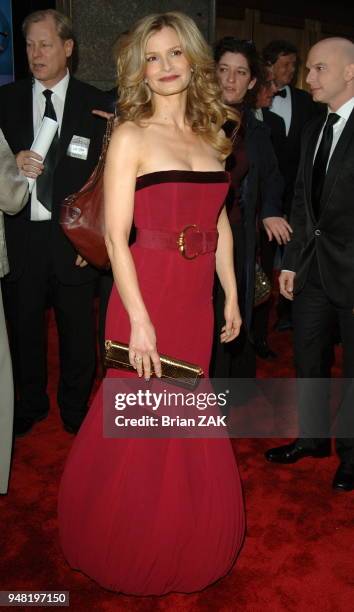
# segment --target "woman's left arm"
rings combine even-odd
[[[222,328],[220,338],[221,342],[229,342],[235,339],[239,335],[242,322],[238,304],[237,286],[234,268],[233,247],[233,239],[231,230],[225,206],[220,213],[217,228],[219,233],[218,246],[216,252],[216,271],[225,294],[225,306],[224,310],[225,324]]]

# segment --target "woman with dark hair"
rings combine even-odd
[[[260,64],[255,46],[252,41],[240,40],[234,37],[225,37],[215,45],[215,55],[217,76],[222,92],[223,101],[241,114],[241,123],[238,131],[232,122],[227,122],[224,127],[226,134],[233,137],[234,144],[232,154],[227,158],[226,168],[231,174],[232,188],[229,193],[227,201],[227,208],[234,239],[236,276],[238,284],[239,299],[244,325],[243,330],[237,340],[227,345],[220,345],[215,337],[211,374],[217,378],[235,377],[240,378],[254,377],[256,372],[256,362],[255,353],[250,337],[254,297],[257,212],[270,240],[274,239],[280,244],[289,242],[291,229],[282,216],[282,204],[283,182],[272,145],[268,128],[254,117],[252,110],[255,97],[254,88],[260,75]],[[222,310],[223,290],[216,281],[215,301],[216,331],[219,327]]]
[[[209,48],[194,22],[182,13],[172,13],[148,16],[139,21],[123,39],[118,49],[119,123],[112,136],[107,155],[104,180],[106,240],[115,282],[108,305],[106,337],[129,345],[129,359],[136,372],[108,369],[107,378],[119,396],[166,390],[156,381],[138,383],[140,378],[149,381],[152,369],[161,376],[160,354],[197,364],[207,372],[211,353],[213,321],[212,293],[215,267],[225,292],[224,319],[219,331],[221,342],[231,341],[238,335],[241,324],[232,253],[232,233],[223,203],[230,184],[223,163],[232,147],[221,128],[229,116],[237,117],[222,101]],[[81,570],[106,588],[134,595],[160,595],[173,591],[190,592],[202,589],[228,573],[232,567],[242,544],[244,532],[243,503],[238,471],[229,439],[183,438],[176,428],[158,439],[144,427],[114,438],[105,437],[102,430],[104,417],[109,419],[114,430],[115,418],[109,412],[102,385],[69,455],[59,491],[59,520],[61,544],[66,558],[73,568]],[[133,219],[136,229],[136,242],[129,248],[128,242]],[[161,410],[152,413],[142,402],[140,414],[159,416]],[[181,399],[177,407],[182,414]]]

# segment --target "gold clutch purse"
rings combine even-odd
[[[203,375],[203,371],[200,366],[180,360],[174,359],[166,355],[160,355],[162,373],[162,377],[172,383],[190,388],[194,388],[198,382],[198,379]],[[107,368],[115,368],[135,371],[129,360],[129,345],[110,340],[105,340],[105,364]],[[153,366],[152,367],[152,375],[154,375]]]

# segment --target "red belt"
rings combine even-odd
[[[210,252],[214,252],[216,250],[218,238],[218,232],[216,229],[208,231],[202,231],[195,225],[188,225],[179,232],[166,231],[138,228],[136,236],[136,244],[142,248],[161,249],[167,249],[178,250],[185,259],[193,259],[200,255]]]

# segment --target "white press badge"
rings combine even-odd
[[[90,142],[90,139],[85,137],[74,135],[72,138],[67,150],[67,154],[68,156],[80,159],[85,160],[87,159]]]

